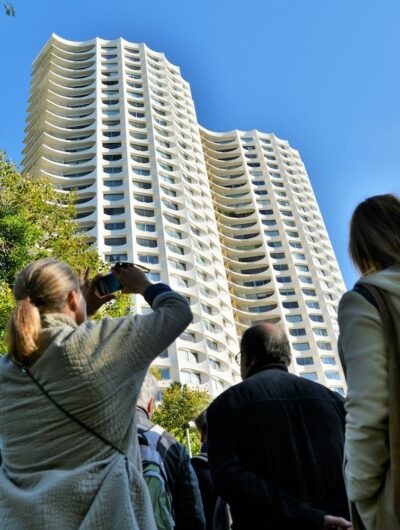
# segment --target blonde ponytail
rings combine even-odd
[[[16,301],[16,305],[9,319],[7,329],[8,355],[14,362],[28,366],[32,364],[40,355],[40,338],[42,329],[41,320],[41,314],[63,312],[69,293],[74,290],[79,290],[79,282],[67,264],[48,258],[31,263],[18,275],[13,290]]]
[[[7,329],[8,347],[8,353],[14,361],[24,364],[31,364],[36,358],[35,352],[37,352],[39,344],[38,345],[41,329],[41,321],[39,309],[33,305],[29,297],[22,300],[18,300],[9,320]]]

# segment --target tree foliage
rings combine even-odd
[[[187,445],[183,425],[197,417],[199,413],[208,407],[211,399],[207,391],[192,388],[175,381],[171,386],[164,391],[162,402],[156,409],[151,420],[160,425],[177,438],[181,442]],[[191,444],[193,454],[199,452],[200,448],[200,438],[198,432],[193,429],[190,433]]]
[[[83,273],[88,266],[94,274],[105,271],[108,266],[101,260],[96,249],[91,244],[88,235],[79,231],[79,226],[75,220],[76,212],[74,204],[75,196],[74,192],[62,193],[56,191],[49,180],[39,177],[23,176],[15,165],[11,163],[4,153],[0,153],[0,353],[5,351],[4,336],[4,328],[13,306],[11,289],[17,273],[30,262],[40,258],[51,257],[66,262],[78,273]],[[114,317],[125,315],[129,310],[131,303],[131,296],[117,294],[117,300],[109,303],[100,313],[100,317],[106,315]]]
[[[14,17],[15,15],[15,10],[12,4],[8,2],[4,2],[6,3],[3,3],[3,7],[6,15]]]

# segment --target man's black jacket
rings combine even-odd
[[[321,385],[288,373],[285,367],[276,364],[254,367],[245,381],[230,388],[217,398],[207,410],[209,462],[217,493],[230,504],[235,530],[254,530],[258,529],[281,530],[322,530],[324,514],[348,517],[348,508],[342,472],[345,415],[342,397]]]

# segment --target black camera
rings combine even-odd
[[[123,287],[116,275],[110,273],[97,279],[96,284],[98,290],[101,296],[121,290]],[[112,267],[116,269],[121,268],[125,268],[131,266],[133,266],[147,273],[151,270],[146,267],[128,262],[115,262]]]

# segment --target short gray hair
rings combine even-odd
[[[146,410],[150,401],[157,398],[158,390],[158,384],[157,380],[152,373],[148,371],[145,378],[138,398],[137,405],[142,408]]]

